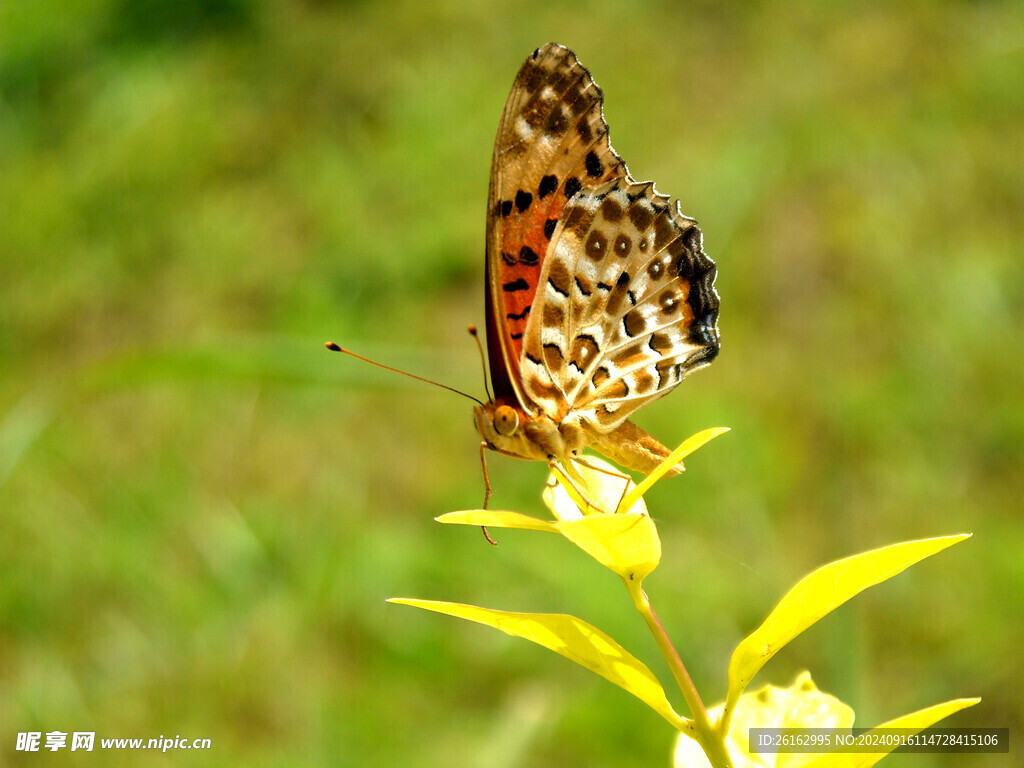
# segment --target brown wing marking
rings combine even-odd
[[[544,398],[553,390],[562,394],[564,411],[577,411],[584,425],[595,434],[606,434],[620,426],[634,410],[670,391],[691,370],[711,362],[720,347],[717,325],[719,299],[714,287],[716,267],[703,251],[701,233],[695,222],[684,216],[649,184],[619,179],[578,194],[566,208],[540,278],[544,287],[534,301],[524,354],[524,377],[530,398]]]

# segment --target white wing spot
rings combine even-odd
[[[535,131],[522,116],[517,118],[515,126],[515,131],[518,137],[522,141],[529,141]]]

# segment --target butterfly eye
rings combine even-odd
[[[504,436],[509,436],[515,433],[518,427],[519,420],[516,412],[512,407],[505,405],[501,405],[496,408],[494,413],[493,420],[494,427],[497,433]]]

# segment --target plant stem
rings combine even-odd
[[[623,579],[637,609],[641,614],[647,624],[681,691],[693,718],[694,733],[695,737],[714,768],[732,768],[732,762],[724,743],[724,734],[719,734],[714,727],[706,709],[678,653],[672,644],[641,585],[641,584]]]

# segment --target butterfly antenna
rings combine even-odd
[[[330,341],[325,343],[326,348],[332,351],[340,352],[385,370],[406,376],[450,391],[472,400],[482,406],[485,404],[475,397],[453,387],[395,368],[388,366],[358,354],[350,350],[344,348],[334,342]]]
[[[482,345],[479,339],[476,326],[472,324],[468,326],[468,331],[473,338],[477,345],[483,372],[485,391],[490,401],[494,400],[490,390],[488,372]]]

